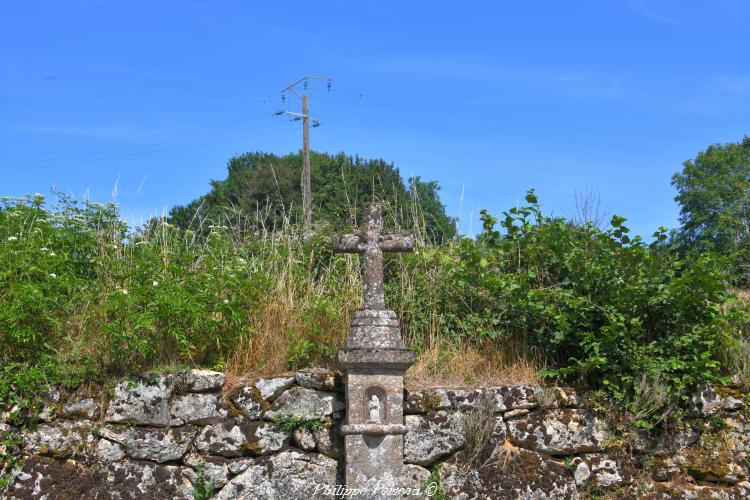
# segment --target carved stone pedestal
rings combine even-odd
[[[397,488],[403,465],[403,436],[406,432],[403,413],[403,373],[415,360],[414,352],[403,347],[397,320],[393,311],[385,310],[364,310],[355,312],[347,347],[338,351],[338,363],[346,372],[347,419],[340,432],[345,435],[346,469],[346,485],[348,490],[356,489],[364,491],[357,498],[377,499],[386,498],[385,488]],[[377,347],[365,347],[372,344],[381,344]]]
[[[385,308],[383,276],[383,252],[407,252],[414,248],[414,239],[408,235],[381,235],[382,215],[378,203],[365,204],[363,233],[359,234],[337,235],[333,237],[334,252],[363,253],[364,309],[354,312],[346,347],[338,351],[338,363],[346,373],[347,419],[341,430],[345,437],[346,485],[348,491],[357,490],[356,499],[389,499],[388,488],[396,488],[402,475],[403,463],[403,436],[406,432],[403,414],[403,373],[415,360],[414,352],[404,349],[396,313]]]

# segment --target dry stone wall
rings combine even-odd
[[[343,484],[342,440],[339,432],[345,406],[340,375],[326,369],[309,369],[285,376],[241,382],[229,390],[221,373],[203,370],[125,379],[104,394],[66,393],[51,389],[36,428],[22,435],[21,445],[1,448],[0,453],[18,453],[22,459],[2,497],[12,499],[143,499],[199,498],[200,483],[212,483],[214,499],[293,499],[334,498],[336,484]],[[750,450],[750,422],[743,394],[736,390],[704,388],[691,399],[680,425],[646,432],[571,389],[525,386],[507,386],[472,389],[433,389],[407,392],[405,399],[405,466],[399,487],[423,495],[437,490],[423,488],[432,470],[446,499],[587,498],[599,495],[621,498],[748,498],[748,454]],[[0,431],[6,438],[16,432],[4,418]],[[305,425],[313,419],[320,425]]]

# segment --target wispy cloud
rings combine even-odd
[[[471,79],[500,82],[551,83],[578,83],[587,81],[589,77],[586,73],[578,71],[552,71],[513,67],[502,67],[477,61],[459,60],[447,58],[434,59],[429,57],[409,56],[402,56],[365,64],[357,63],[358,68],[365,70],[388,73],[411,73],[445,77],[458,77],[464,79]]]
[[[621,76],[610,76],[604,77],[585,71],[574,69],[544,69],[502,66],[495,63],[476,60],[449,58],[436,58],[428,56],[399,56],[366,63],[355,63],[358,70],[368,71],[402,76],[409,75],[440,79],[455,79],[485,84],[498,84],[502,83],[541,87],[547,89],[552,88],[569,95],[600,99],[620,99],[628,95]]]
[[[675,18],[674,18],[660,14],[651,8],[648,4],[650,0],[628,0],[628,3],[632,10],[646,18],[652,21],[664,24],[674,25],[676,26],[684,24]]]
[[[737,93],[744,93],[750,91],[750,75],[720,75],[714,77],[715,84],[718,90],[722,92]]]

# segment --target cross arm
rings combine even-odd
[[[365,245],[360,235],[354,234],[346,234],[342,235],[333,235],[332,240],[333,249],[335,253],[362,253],[365,249]]]
[[[383,252],[409,252],[413,250],[415,245],[414,237],[409,234],[398,234],[394,235],[384,235],[379,238],[378,243]]]

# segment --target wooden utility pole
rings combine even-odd
[[[309,148],[309,126],[308,103],[308,95],[302,95],[303,145],[303,163],[301,183],[303,207],[303,220],[305,226],[310,226],[312,222],[312,215],[311,208],[312,204],[311,181],[310,167]]]
[[[302,151],[303,163],[301,178],[301,185],[303,208],[303,223],[306,227],[311,225],[312,221],[312,200],[309,147],[309,118],[308,104],[309,96],[305,93],[301,94],[294,88],[302,83],[304,89],[303,92],[306,92],[309,80],[324,80],[328,82],[328,88],[330,91],[331,79],[327,77],[317,76],[306,76],[286,87],[282,91],[282,100],[285,100],[287,93],[292,93],[301,99],[302,105],[302,114],[286,111],[281,111],[275,114],[287,114],[293,116],[298,120],[302,119],[303,139],[303,147]],[[313,128],[321,125],[317,120],[313,120]]]

